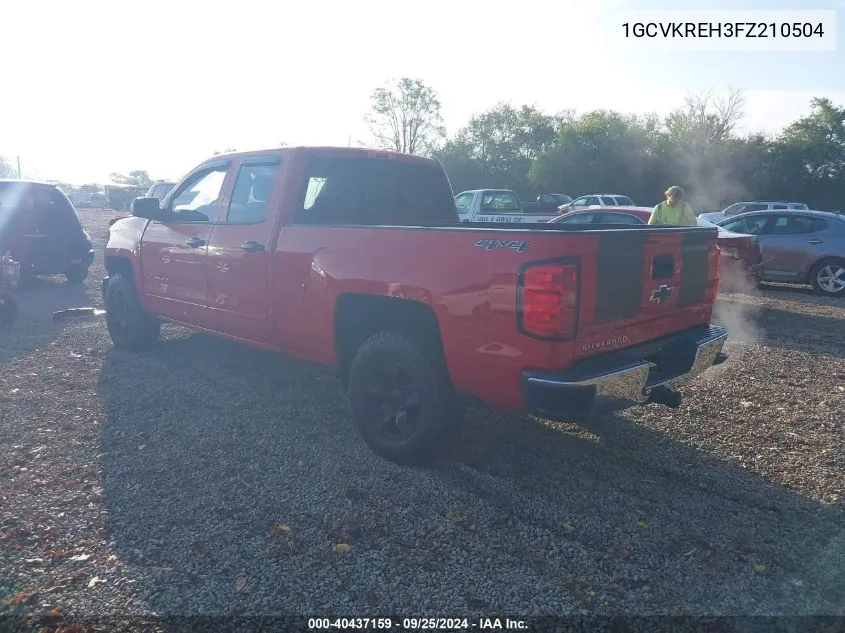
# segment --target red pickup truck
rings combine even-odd
[[[140,197],[132,203],[132,216],[113,222],[105,252],[107,275],[102,286],[108,330],[115,346],[135,351],[157,342],[163,320],[336,368],[350,393],[353,419],[372,451],[397,463],[416,463],[432,457],[461,421],[466,403],[472,402],[566,421],[590,415],[597,399],[623,406],[653,402],[676,406],[681,402],[674,387],[724,360],[725,329],[709,323],[720,277],[716,228],[539,224],[519,228],[460,223],[449,180],[438,161],[409,155],[360,149],[300,147],[217,156],[196,167],[161,200]]]

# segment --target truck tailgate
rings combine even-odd
[[[717,231],[664,230],[604,231],[597,238],[598,242],[593,257],[582,257],[578,321],[573,352],[574,359],[580,359],[647,341],[709,322],[713,302],[718,285],[718,250],[716,246]]]

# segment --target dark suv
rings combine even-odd
[[[63,274],[70,283],[82,283],[87,277],[89,268],[93,261],[94,253],[90,237],[83,228],[76,210],[67,196],[55,186],[37,182],[0,179],[0,255],[8,254],[20,264],[20,272],[23,279],[37,275]]]

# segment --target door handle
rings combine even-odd
[[[811,239],[813,240],[808,240],[808,243],[814,245],[823,243],[823,240],[817,239]]]
[[[254,241],[247,241],[242,244],[242,249],[248,252],[259,252],[265,250],[265,245],[261,244]]]
[[[207,243],[204,239],[197,237],[191,237],[186,243],[186,245],[192,248],[200,247],[205,245]]]

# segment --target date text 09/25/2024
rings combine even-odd
[[[355,630],[364,629],[387,630],[396,629],[416,631],[421,630],[450,630],[457,631],[480,630],[523,630],[527,629],[526,621],[507,618],[481,618],[475,619],[461,618],[399,618],[308,618],[308,630]]]

